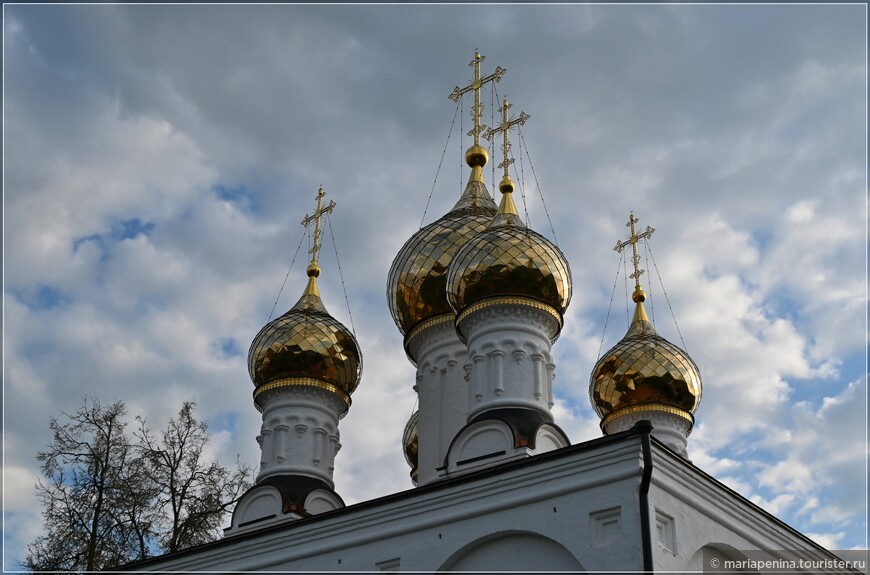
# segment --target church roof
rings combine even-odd
[[[436,497],[435,501],[448,501],[464,490],[483,481],[493,485],[501,485],[520,474],[528,480],[537,468],[552,475],[552,470],[577,459],[587,469],[588,457],[596,457],[596,470],[622,465],[627,461],[637,462],[636,474],[643,474],[643,439],[648,436],[652,449],[652,480],[654,484],[679,484],[678,492],[686,494],[695,489],[703,493],[705,504],[716,506],[726,505],[730,513],[739,513],[744,521],[748,517],[764,526],[768,534],[777,533],[809,549],[833,556],[821,546],[708,474],[670,449],[638,425],[628,430],[526,458],[507,462],[408,490],[353,504],[347,507],[292,521],[266,526],[191,548],[121,566],[119,570],[152,570],[175,567],[175,562],[193,560],[197,555],[219,554],[223,557],[224,550],[250,546],[255,540],[272,541],[278,534],[309,530],[337,529],[337,521],[361,521],[376,517],[380,525],[389,520],[385,514],[391,509],[400,509],[412,513],[418,502]],[[510,493],[516,495],[516,505],[527,504],[533,493],[513,488]],[[613,455],[633,446],[638,450],[638,455],[627,459]],[[506,526],[493,524],[492,529],[497,530]],[[641,511],[626,509],[626,514]],[[577,476],[571,471],[566,477]]]

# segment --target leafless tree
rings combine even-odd
[[[185,402],[179,412],[156,437],[141,417],[132,441],[127,434],[126,406],[120,401],[104,406],[95,398],[84,397],[76,413],[61,412],[61,417],[49,419],[54,438],[48,449],[37,454],[43,476],[35,486],[43,507],[44,533],[31,543],[23,566],[32,571],[75,572],[103,570],[146,558],[161,551],[168,552],[217,539],[228,509],[249,486],[250,469],[236,461],[235,468],[229,469],[206,457],[205,449],[210,437],[206,424],[195,417],[195,402]]]
[[[103,569],[146,556],[147,549],[136,545],[136,528],[147,529],[147,498],[153,495],[140,474],[143,466],[126,433],[126,407],[119,401],[104,407],[96,398],[84,398],[76,413],[62,412],[62,421],[52,417],[49,424],[53,434],[53,441],[48,450],[39,452],[37,456],[44,478],[35,485],[42,504],[46,533],[29,545],[26,566],[32,570],[90,571]]]
[[[164,552],[172,552],[218,538],[226,513],[249,486],[250,467],[241,465],[237,458],[235,469],[222,467],[217,461],[207,459],[204,449],[210,437],[206,423],[195,418],[195,402],[185,402],[175,418],[174,416],[156,437],[141,419],[137,434],[147,475],[159,491],[154,505],[158,513],[158,544]]]

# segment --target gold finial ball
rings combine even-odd
[[[632,295],[632,300],[636,303],[641,303],[645,301],[646,297],[645,292],[641,288],[637,287],[634,291]]]
[[[488,154],[487,149],[479,145],[474,145],[467,150],[465,156],[465,160],[468,166],[473,167],[482,167],[486,165],[488,161]]]
[[[512,180],[509,176],[504,176],[499,185],[499,191],[503,194],[512,193],[514,190],[514,184]]]
[[[319,266],[315,263],[311,263],[308,267],[306,271],[307,271],[307,276],[317,278],[320,274],[320,270]]]

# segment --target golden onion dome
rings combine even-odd
[[[411,468],[410,474],[413,483],[417,486],[418,470],[418,450],[419,428],[419,411],[415,411],[410,418],[406,425],[403,435],[403,451],[406,461]]]
[[[700,402],[702,391],[701,377],[698,368],[686,352],[657,334],[648,318],[643,305],[645,298],[643,290],[637,287],[633,295],[636,306],[633,320],[624,338],[602,356],[595,365],[590,380],[590,398],[593,408],[602,419],[601,428],[619,416],[639,411],[665,411],[682,417],[692,423],[694,414]]]
[[[265,325],[253,340],[248,355],[249,374],[255,386],[254,396],[257,407],[262,409],[257,396],[270,389],[291,386],[310,386],[327,390],[341,397],[349,407],[350,397],[360,381],[362,365],[362,356],[354,336],[345,326],[329,314],[322,303],[316,281],[320,269],[313,261],[308,270],[308,284],[301,298],[289,311]]]
[[[554,308],[560,315],[565,312],[571,299],[572,283],[570,268],[567,260],[561,251],[545,237],[526,227],[518,215],[512,198],[513,184],[506,176],[498,186],[503,194],[499,210],[488,227],[467,241],[454,257],[449,269],[447,281],[448,300],[453,310],[458,314],[471,305],[486,298],[501,296],[518,296],[537,300]]]
[[[455,254],[467,240],[487,227],[495,214],[495,204],[484,185],[481,170],[487,159],[485,147],[476,146],[469,149],[465,159],[472,168],[472,174],[462,196],[448,213],[436,221],[422,228],[410,237],[394,259],[388,276],[387,289],[387,299],[392,316],[401,333],[407,336],[419,323],[436,316],[452,312],[446,297],[447,269]]]

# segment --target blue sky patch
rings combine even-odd
[[[226,411],[217,414],[210,418],[206,421],[210,432],[214,433],[226,430],[235,436],[239,415],[237,411]]]
[[[112,239],[118,240],[131,239],[141,235],[148,235],[154,229],[155,224],[151,222],[144,222],[139,218],[133,218],[116,223],[112,225],[111,235]]]
[[[109,234],[92,234],[80,237],[73,240],[73,253],[76,253],[86,242],[96,242],[104,252],[102,259],[104,260],[109,256],[105,253],[106,249],[104,242],[107,238],[117,241],[122,241],[126,239],[131,239],[143,235],[149,235],[156,225],[151,222],[144,222],[139,218],[133,218],[112,223]]]
[[[235,186],[226,186],[218,184],[212,188],[217,197],[222,200],[233,204],[246,211],[253,212],[256,208],[256,204],[252,195],[245,186],[241,185]]]
[[[72,298],[60,289],[56,287],[45,285],[41,285],[32,290],[9,290],[17,299],[33,311],[40,311],[53,309],[67,305],[72,302]]]
[[[90,235],[77,238],[73,241],[73,253],[76,253],[83,244],[87,242],[97,242],[102,248],[102,237],[98,234],[94,234]]]
[[[227,358],[239,357],[243,355],[243,351],[236,340],[228,337],[229,338],[222,338],[218,340],[214,344],[218,351],[218,352],[222,357]]]

